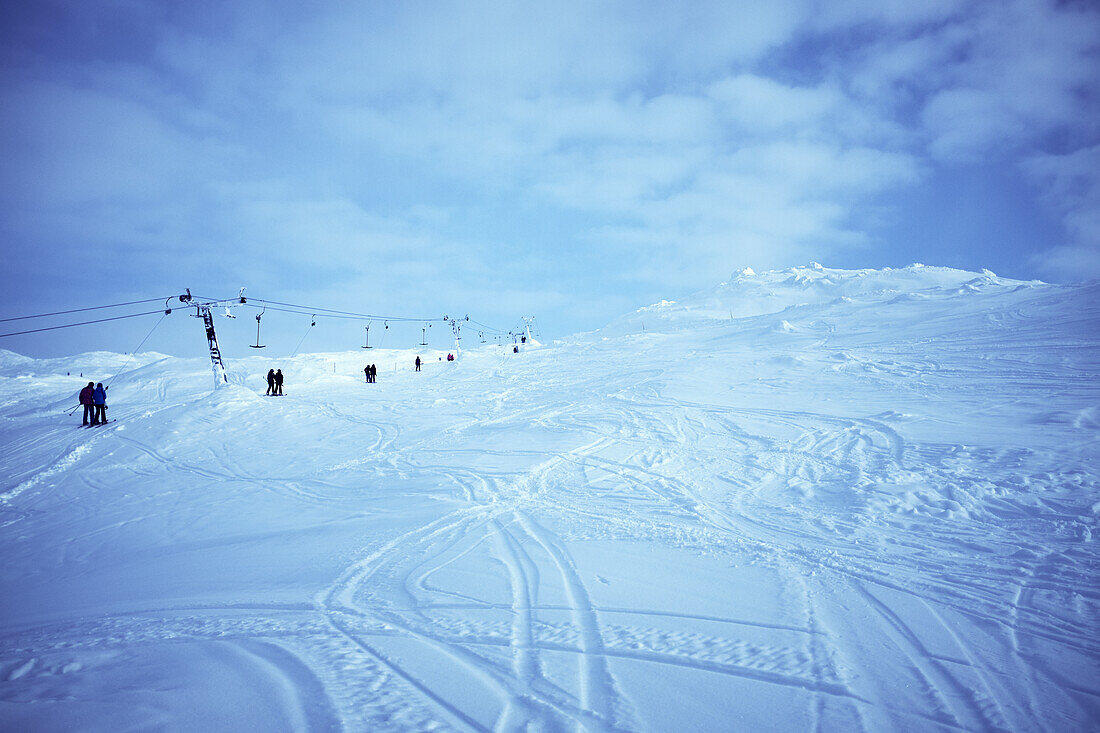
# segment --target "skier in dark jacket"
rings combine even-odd
[[[281,369],[277,369],[274,376],[275,390],[275,394],[282,395],[283,393],[282,387],[284,379]]]
[[[267,390],[266,395],[271,395],[275,394],[275,373],[274,369],[270,369],[266,376],[267,384]]]
[[[420,355],[418,355],[415,360],[415,371],[419,372],[420,370],[421,372],[421,360],[419,356]]]
[[[371,383],[375,383],[377,376],[377,368],[375,364],[370,364],[370,379]]]
[[[106,389],[101,382],[96,385],[93,393],[94,415],[92,424],[107,424],[106,411]]]
[[[366,383],[370,383],[371,379],[370,369],[370,365],[364,366],[365,379]]]
[[[85,425],[93,424],[95,416],[94,399],[94,383],[89,382],[87,386],[80,391],[79,396],[79,403],[84,406],[83,420],[82,424]]]

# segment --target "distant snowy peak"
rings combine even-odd
[[[791,307],[835,303],[874,302],[891,303],[937,299],[984,292],[1000,292],[1044,286],[1040,281],[1021,281],[998,277],[987,269],[977,272],[930,266],[917,263],[901,268],[847,270],[827,267],[813,261],[808,265],[758,273],[749,267],[738,270],[729,279],[710,290],[700,292],[679,301],[664,300],[617,319],[604,331],[662,330],[688,328],[719,320],[729,320],[779,313]]]
[[[730,280],[718,287],[766,287],[805,291],[816,289],[827,290],[833,295],[841,294],[850,296],[855,293],[912,292],[928,289],[945,289],[958,288],[967,284],[976,285],[997,284],[1011,286],[1042,284],[1037,281],[1026,282],[1000,278],[988,269],[974,272],[945,267],[934,267],[916,263],[903,268],[893,268],[849,270],[825,267],[817,262],[812,262],[808,265],[758,273],[747,267],[733,274]]]

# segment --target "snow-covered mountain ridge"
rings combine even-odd
[[[917,264],[902,268],[849,270],[826,268],[816,262],[809,265],[756,273],[750,267],[734,273],[728,281],[679,301],[662,301],[617,319],[610,326],[611,330],[631,329],[645,323],[647,330],[675,329],[702,325],[709,321],[721,321],[772,314],[805,307],[854,302],[889,304],[911,299],[945,299],[982,293],[1003,293],[1035,288],[1054,290],[1061,288],[1038,281],[1023,281],[1001,278],[987,270],[977,273],[945,267],[933,267]]]
[[[1100,299],[1096,285],[1058,286],[917,266],[852,272],[813,267],[738,276],[706,293],[639,310],[600,330],[536,349],[469,350],[454,364],[430,355],[421,374],[412,370],[413,349],[372,351],[379,383],[364,384],[361,352],[229,358],[231,385],[215,391],[208,359],[91,354],[47,361],[0,354],[0,654],[0,729],[336,730],[604,730],[853,729],[1089,730],[1098,718],[1100,512]],[[112,424],[86,429],[64,413],[85,381],[119,373],[110,391]],[[277,360],[287,375],[286,396],[264,397],[263,373]]]

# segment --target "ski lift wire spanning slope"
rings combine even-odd
[[[315,314],[311,316],[311,322],[309,326],[303,334],[289,358],[293,358],[298,352],[303,342],[310,332],[316,325],[316,316]]]
[[[530,339],[530,331],[535,322],[533,317],[520,318],[517,328],[510,331],[505,331],[476,320],[467,315],[459,319],[446,314],[441,318],[418,318],[402,316],[389,316],[383,317],[372,314],[326,308],[312,308],[300,304],[257,298],[252,298],[248,303],[251,307],[294,314],[310,314],[315,326],[316,318],[330,318],[366,321],[364,329],[364,342],[360,347],[366,349],[383,346],[389,329],[389,320],[400,322],[417,322],[421,324],[421,335],[420,346],[428,346],[427,332],[438,321],[448,323],[455,332],[457,349],[461,338],[459,320],[478,326],[479,341],[486,344],[491,338],[522,333]],[[369,332],[374,320],[384,320],[385,331],[380,342],[374,345],[370,343]],[[240,301],[244,302],[243,291]]]

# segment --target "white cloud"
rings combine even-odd
[[[1003,96],[990,90],[967,88],[952,88],[936,93],[924,108],[921,120],[930,135],[929,151],[938,159],[968,162],[977,160],[998,148],[1016,148],[1029,132],[1026,122],[1017,115]]]
[[[1100,12],[1086,4],[1056,3],[1051,0],[1010,0],[1000,3],[917,5],[927,12],[939,6],[939,15],[924,14],[919,22],[900,16],[883,17],[882,37],[854,56],[851,88],[862,98],[892,105],[902,114],[915,109],[930,152],[939,160],[969,162],[993,155],[1006,159],[1021,150],[1044,146],[1050,135],[1100,134],[1098,87],[1100,83]]]
[[[841,113],[848,101],[838,89],[828,86],[806,87],[793,87],[772,79],[753,74],[738,74],[712,83],[707,90],[708,96],[717,102],[722,118],[740,130],[757,134],[772,134],[815,130],[818,124]]]
[[[1067,244],[1036,257],[1043,270],[1061,279],[1075,280],[1100,277],[1100,144],[1061,155],[1038,155],[1027,161],[1026,166],[1042,187],[1042,195],[1048,205],[1060,215],[1070,238]]]

